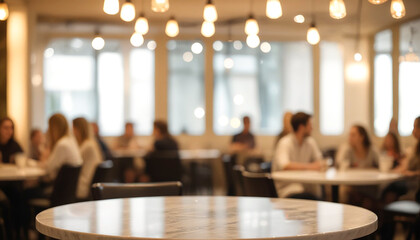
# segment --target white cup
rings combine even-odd
[[[15,157],[15,161],[16,165],[18,168],[22,168],[26,167],[27,157],[23,154],[16,154]]]
[[[381,154],[379,160],[379,170],[382,172],[389,172],[392,168],[394,159],[392,158],[394,157],[385,154]]]

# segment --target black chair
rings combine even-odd
[[[387,205],[384,209],[384,222],[383,226],[381,230],[382,239],[390,239],[394,236],[395,228],[395,223],[402,223],[408,225],[408,232],[406,238],[407,240],[411,240],[414,234],[415,239],[420,239],[419,230],[419,225],[420,203],[418,198],[420,191],[418,191],[416,197],[416,201],[411,201],[403,200],[394,202]]]
[[[236,196],[235,189],[233,178],[233,167],[235,166],[236,162],[236,155],[224,154],[222,157],[223,164],[225,177],[227,193],[228,196]]]
[[[263,197],[267,197],[274,198],[278,197],[274,183],[273,179],[272,179],[270,174],[266,173],[252,173],[244,171],[245,172],[242,172],[243,177],[245,194],[248,196]]]
[[[232,177],[234,185],[234,191],[237,197],[238,196],[245,196],[244,185],[242,173],[245,169],[244,167],[239,165],[235,165],[233,168],[232,173],[233,173]]]
[[[178,181],[179,182],[169,182],[147,183],[134,183],[130,184],[112,183],[97,183],[93,184],[92,189],[93,200],[99,200],[119,198],[143,197],[160,196],[178,196],[182,194],[182,183]]]
[[[181,181],[183,171],[181,161],[179,155],[177,151],[170,151],[166,152],[152,152],[145,156],[146,168],[146,172],[150,177],[151,182],[158,182],[177,181]]]
[[[115,173],[114,168],[115,170],[114,165],[112,160],[106,160],[98,165],[96,169],[92,180],[91,185],[95,183],[104,182],[114,182],[115,178],[114,173]]]

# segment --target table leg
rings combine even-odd
[[[332,194],[332,201],[338,203],[339,203],[339,185],[333,185],[331,186]]]

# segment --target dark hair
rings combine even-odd
[[[352,127],[355,127],[360,135],[363,137],[363,145],[365,148],[366,149],[370,148],[371,144],[371,141],[368,134],[366,129],[363,126],[359,125],[355,125]]]
[[[157,120],[155,121],[154,122],[154,128],[156,128],[162,135],[166,137],[170,136],[168,129],[167,123],[165,121]]]
[[[395,133],[391,132],[390,132],[384,137],[390,136],[394,144],[394,151],[399,154],[401,153],[401,150],[399,141],[398,137]],[[383,150],[385,150],[385,141],[382,147]]]
[[[4,122],[9,121],[12,123],[12,127],[13,133],[11,139],[14,139],[14,123],[12,119],[8,117],[3,117],[5,118],[0,119],[0,127],[2,126]]]
[[[303,125],[306,126],[309,120],[312,116],[306,113],[302,112],[297,112],[299,113],[294,114],[291,119],[291,124],[294,132],[298,131],[299,127],[299,126]]]

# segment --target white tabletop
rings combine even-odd
[[[277,181],[292,183],[310,183],[317,184],[340,185],[352,185],[356,186],[367,185],[375,185],[392,182],[403,178],[402,175],[395,173],[383,173],[378,170],[370,169],[349,169],[345,171],[339,171],[333,168],[329,168],[326,172],[312,171],[281,171],[272,173],[272,178]]]
[[[19,181],[35,179],[44,176],[46,173],[44,169],[37,167],[26,167],[20,168],[13,164],[0,164],[0,181]]]
[[[46,235],[57,239],[76,240],[82,239],[87,240],[105,239],[109,240],[124,239],[193,239],[197,240],[212,239],[281,239],[318,240],[354,239],[368,235],[377,229],[377,215],[365,209],[353,206],[333,203],[306,200],[239,197],[218,197],[190,196],[188,197],[162,197],[119,199],[78,203],[56,207],[42,212],[36,216],[36,224],[37,230]]]

